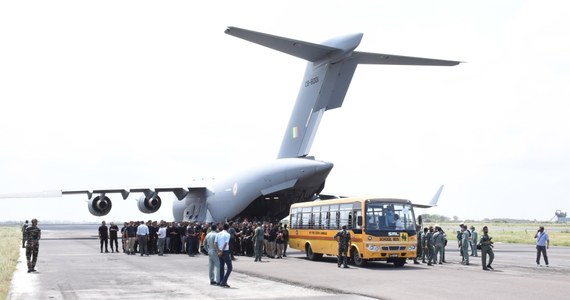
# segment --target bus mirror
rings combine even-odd
[[[362,216],[357,216],[357,226],[360,227],[362,226]]]

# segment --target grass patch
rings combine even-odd
[[[534,245],[536,241],[534,237],[539,226],[544,226],[546,231],[549,234],[550,246],[570,246],[570,224],[546,223],[472,223],[470,224],[466,224],[469,228],[472,224],[481,237],[483,226],[487,226],[489,230],[489,234],[493,239],[494,242],[498,242],[509,243]],[[456,241],[456,231],[459,230],[459,223],[441,223],[440,225],[446,233],[449,241]],[[431,226],[436,224],[426,224],[424,226]]]
[[[0,244],[0,299],[6,299],[10,286],[11,281],[13,274],[16,269],[16,265],[19,257],[19,253],[21,245],[21,228],[13,226],[9,227],[5,226],[0,226],[0,240],[3,240]]]

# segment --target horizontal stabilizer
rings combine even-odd
[[[424,58],[394,55],[388,54],[375,53],[371,53],[355,51],[353,55],[354,56],[358,57],[358,64],[375,64],[398,65],[409,65],[432,66],[453,66],[457,65],[462,62],[458,61],[444,60]]]
[[[234,27],[228,27],[224,33],[264,46],[311,62],[314,62],[328,55],[332,56],[336,52],[340,52],[341,49],[326,46],[278,36],[258,32]]]
[[[414,207],[423,208],[428,208],[437,206],[437,203],[442,192],[444,185],[442,185],[438,190],[432,199],[429,204],[413,204]]]

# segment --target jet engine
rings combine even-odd
[[[138,207],[141,212],[146,213],[153,213],[157,211],[161,206],[161,199],[158,195],[148,196],[142,195],[138,200]]]
[[[112,207],[112,203],[110,199],[106,196],[102,195],[99,195],[91,198],[88,203],[88,208],[90,213],[95,216],[103,216],[107,215],[110,211]]]

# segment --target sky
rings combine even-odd
[[[437,207],[416,211],[464,219],[511,218],[548,221],[557,210],[570,211],[570,36],[570,4],[566,1],[129,1],[1,1],[0,12],[0,194],[58,190],[186,185],[193,180],[219,178],[259,163],[275,159],[302,80],[306,61],[224,34],[228,25],[316,43],[349,33],[364,33],[358,51],[373,52],[463,61],[458,67],[438,67],[359,65],[341,108],[325,112],[310,153],[318,159],[335,163],[322,193],[361,196],[397,197],[427,204],[441,184],[445,185]],[[138,212],[134,195],[125,200],[116,195],[109,216],[95,217],[88,212],[86,196],[30,199],[1,199],[0,221],[32,219],[74,221],[171,220],[173,195],[163,194],[163,207],[151,216]]]

